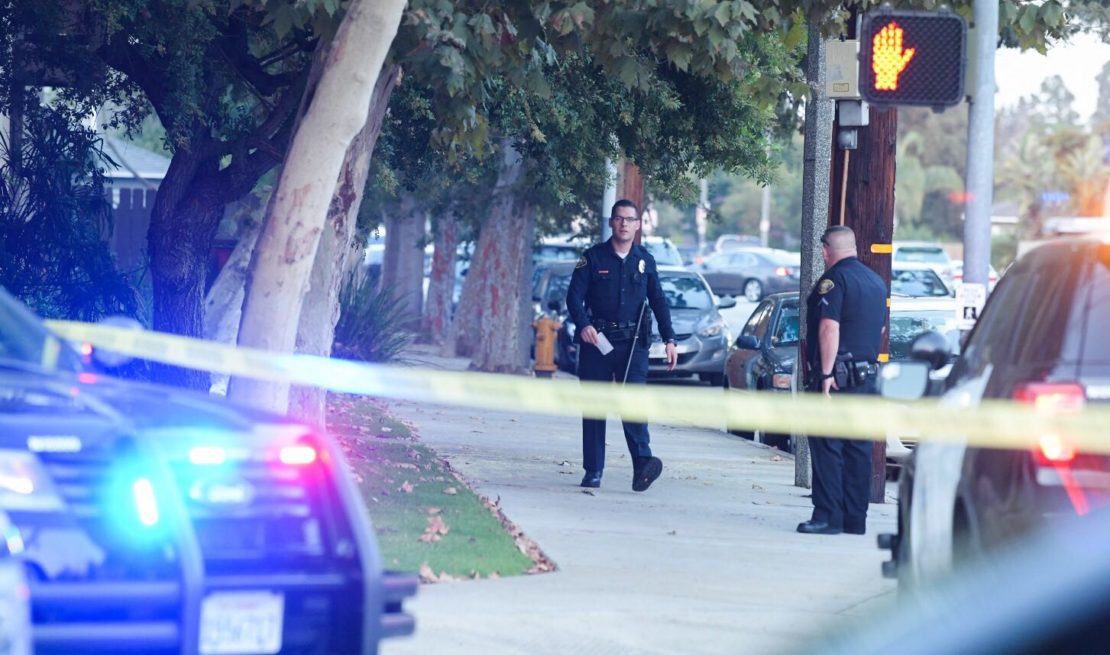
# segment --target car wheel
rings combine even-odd
[[[758,302],[763,296],[763,288],[761,282],[755,279],[750,279],[744,283],[743,294],[748,301],[753,302]]]

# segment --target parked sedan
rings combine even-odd
[[[757,302],[767,294],[790,291],[798,292],[800,279],[800,259],[798,254],[780,250],[760,248],[750,248],[722,252],[709,257],[701,267],[701,271],[714,293],[720,296],[731,296],[742,295],[751,302]]]
[[[716,299],[703,278],[698,273],[672,267],[659,267],[660,282],[671,313],[672,324],[676,333],[677,367],[672,371],[667,370],[665,351],[655,320],[652,326],[652,343],[649,350],[649,378],[689,377],[696,375],[702,380],[716,386],[724,386],[724,365],[731,339],[728,327],[718,308],[735,307],[736,301],[732,298]]]
[[[925,264],[903,263],[893,265],[891,277],[891,296],[914,297],[943,297],[953,295],[953,291],[946,285],[932,267]]]
[[[799,293],[780,293],[766,298],[756,307],[732,348],[726,364],[728,387],[739,390],[791,392],[800,333]],[[908,358],[912,340],[924,332],[938,331],[946,335],[952,348],[958,348],[955,299],[947,295],[935,298],[911,298],[894,296],[890,315],[889,352],[891,361],[901,361]],[[913,440],[891,434],[887,440],[887,454],[891,474],[895,474],[901,460],[910,454],[914,445]],[[760,441],[787,450],[789,446],[789,435],[768,434],[760,436]],[[750,431],[737,431],[739,436],[751,439],[757,435]],[[936,375],[943,376],[947,371],[941,371]]]
[[[769,391],[790,392],[793,386],[793,373],[800,335],[800,319],[799,294],[791,292],[768,296],[757,306],[732,347],[726,363],[727,387],[744,391]],[[759,440],[782,450],[790,450],[790,435],[778,434],[761,434]],[[757,435],[751,431],[740,430],[733,433],[748,439],[755,439]]]
[[[555,362],[559,370],[573,374],[577,374],[578,345],[573,338],[576,327],[570,319],[566,307],[566,295],[576,262],[553,262],[537,265],[534,270],[533,296],[534,318],[538,318],[544,314],[552,315],[563,323],[558,332],[555,353]]]

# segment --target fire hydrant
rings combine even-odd
[[[562,322],[545,315],[532,323],[536,334],[534,363],[535,377],[551,378],[557,369],[555,362],[555,347],[558,337],[558,331],[562,326]]]

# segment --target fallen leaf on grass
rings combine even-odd
[[[382,426],[380,429],[381,432],[388,433],[392,432],[391,428],[387,426]]]
[[[566,467],[566,466],[570,466],[573,464],[567,460],[562,460],[559,464],[559,466]]]
[[[418,574],[421,580],[428,583],[445,582],[457,581],[459,579],[444,572],[437,575],[432,568],[425,563],[421,565]]]
[[[441,508],[435,507],[430,507],[425,510],[429,515],[434,515],[438,514],[442,511]]]
[[[402,462],[393,464],[395,468],[418,470],[418,466],[414,464]]]
[[[443,490],[443,494],[450,495],[456,495],[458,494],[458,490],[454,487],[448,487]]]
[[[432,515],[428,520],[426,528],[424,532],[419,539],[424,543],[428,543],[438,541],[450,531],[444,522],[441,516],[437,515]]]
[[[404,493],[411,493],[414,489],[413,485],[409,481],[405,480],[399,488],[400,491]]]

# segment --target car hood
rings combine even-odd
[[[717,314],[713,309],[671,309],[671,318],[672,326],[676,334],[691,334],[695,332],[700,323]],[[652,326],[652,334],[658,336],[659,332],[657,322],[653,321]]]

